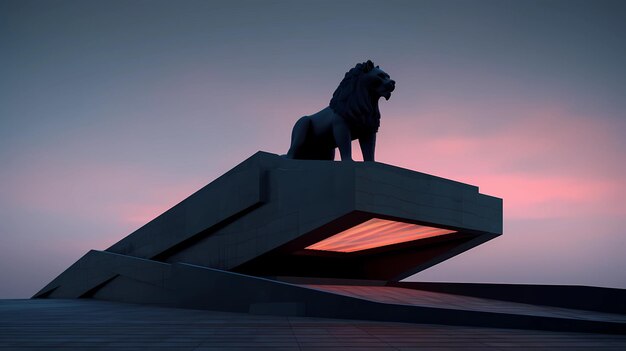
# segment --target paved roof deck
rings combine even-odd
[[[282,317],[156,307],[83,299],[64,300],[54,299],[37,300],[0,300],[0,350],[62,350],[179,350],[184,351],[233,350],[379,350],[449,350],[453,349],[472,350],[524,350],[528,349],[599,350],[626,350],[626,336],[614,335],[466,327],[294,317]]]
[[[396,287],[380,286],[332,285],[308,284],[307,287],[316,289],[378,302],[407,305],[465,310],[528,315],[562,318],[587,320],[626,323],[626,315],[546,306],[535,305],[450,294],[403,288]]]

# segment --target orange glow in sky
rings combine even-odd
[[[448,234],[455,233],[455,231],[425,226],[374,218],[307,247],[305,249],[342,252],[352,252],[421,239]]]

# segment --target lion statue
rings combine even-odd
[[[369,60],[367,62],[359,63],[353,68],[349,70],[335,91],[328,107],[312,115],[300,118],[296,123],[292,132],[290,149],[285,157],[293,159],[326,160],[334,160],[336,147],[338,147],[342,161],[352,161],[351,141],[358,138],[364,161],[374,161],[376,136],[380,123],[379,98],[383,97],[388,100],[395,88],[395,81],[390,79],[390,76]]]

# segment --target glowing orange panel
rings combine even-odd
[[[455,231],[394,221],[374,218],[307,247],[305,249],[342,252],[351,252],[363,250],[426,238],[448,234],[455,233]]]

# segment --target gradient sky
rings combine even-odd
[[[626,13],[626,1],[228,1],[0,1],[0,298],[29,297],[90,249],[103,250],[259,150],[286,153],[291,129],[298,117],[324,109],[345,72],[355,64],[371,58],[398,82],[390,101],[381,101],[382,118],[377,147],[378,161],[477,185],[483,193],[504,198],[505,235],[414,276],[411,280],[569,284],[626,288]]]

